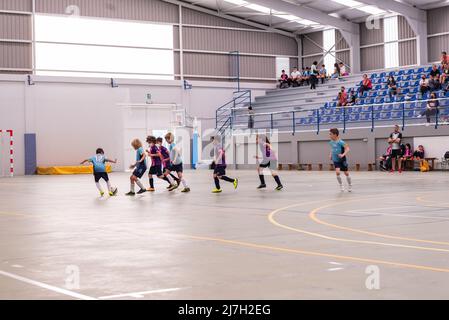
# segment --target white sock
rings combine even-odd
[[[175,184],[173,177],[172,179],[171,175],[167,175],[167,178],[170,184],[173,185],[174,185],[174,182]]]
[[[182,179],[181,182],[184,187],[184,188],[188,188],[188,186],[185,180],[186,179]]]
[[[135,184],[133,183],[131,183],[130,188],[131,192],[135,192]]]
[[[337,176],[337,180],[340,186],[342,185],[342,180],[341,176]]]
[[[138,179],[136,182],[136,183],[141,189],[145,189],[145,188],[141,181]]]
[[[107,185],[109,192],[112,192],[113,191],[112,186],[110,182],[111,181],[107,181]]]
[[[347,176],[346,179],[349,186],[353,185],[352,184],[352,180],[350,176]]]
[[[98,190],[102,193],[103,193],[103,191],[101,186],[99,182],[97,182],[95,183]]]

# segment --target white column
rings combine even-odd
[[[407,16],[407,20],[416,35],[417,41],[416,39],[417,51],[417,65],[423,65],[429,63],[428,59],[427,30],[427,18],[425,15],[424,18],[420,20],[409,18]]]
[[[340,31],[346,41],[350,47],[350,62],[351,72],[352,74],[356,74],[361,72],[360,50],[360,34],[346,32],[341,30]]]

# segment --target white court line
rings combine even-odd
[[[336,265],[344,265],[341,263],[331,261],[330,263],[329,261],[329,264]]]
[[[394,214],[378,212],[368,212],[368,210],[351,210],[346,212],[351,213],[362,214],[364,213],[372,215],[377,215],[392,216],[403,217],[418,218],[436,220],[449,220],[449,218],[445,217],[437,216],[426,216],[416,215],[398,214]]]
[[[342,270],[345,268],[329,268],[331,269],[327,269],[327,271],[332,272]]]
[[[39,287],[52,291],[65,295],[73,297],[77,299],[84,300],[96,300],[98,299],[88,296],[84,295],[64,289],[49,285],[20,276],[0,270],[0,275],[7,277],[26,283]]]
[[[124,297],[143,298],[144,295],[148,294],[161,293],[172,292],[182,290],[186,288],[170,288],[168,289],[164,289],[148,291],[140,292],[129,293],[116,295],[107,296],[99,297],[98,299],[102,300],[120,298]]]

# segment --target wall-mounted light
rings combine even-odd
[[[111,83],[110,83],[112,88],[118,88],[119,86],[118,85],[112,77],[111,79]]]
[[[27,82],[29,86],[31,86],[35,85],[34,81],[32,79],[31,75],[28,75],[27,78]]]
[[[193,87],[187,80],[184,80],[184,90],[191,90]]]

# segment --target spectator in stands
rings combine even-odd
[[[426,107],[421,113],[418,117],[419,118],[425,115],[427,120],[426,126],[430,126],[430,117],[436,115],[437,117],[438,112],[439,102],[434,92],[432,92],[428,101],[427,102]]]
[[[321,83],[324,84],[327,77],[327,71],[324,64],[322,64],[321,69],[320,67],[318,78],[321,79]]]
[[[421,94],[424,95],[429,89],[429,82],[425,75],[422,75],[419,83],[420,89]]]
[[[388,89],[388,93],[391,101],[393,100],[393,96],[397,95],[397,87],[396,80],[395,80],[393,75],[390,75],[387,82]]]
[[[310,83],[310,68],[308,67],[306,67],[305,71],[303,73],[301,80],[301,84],[305,84],[309,85]]]
[[[442,67],[442,73],[440,77],[440,82],[443,87],[445,87],[446,82],[449,80],[449,64],[444,64]]]
[[[365,91],[368,91],[372,89],[372,83],[371,79],[368,78],[367,74],[364,74],[363,77],[362,83],[360,87],[359,88],[359,93],[361,97]]]
[[[412,149],[410,144],[408,142],[405,146],[401,160],[403,164],[402,165],[403,168],[405,168],[406,161],[412,159],[413,157]]]
[[[449,57],[446,52],[447,51],[442,51],[441,61],[441,65],[449,64]]]
[[[341,77],[346,76],[350,75],[349,74],[346,70],[346,66],[341,62],[339,63],[340,75]]]
[[[349,95],[349,99],[347,105],[348,106],[352,106],[356,104],[357,96],[357,95],[353,88],[352,87]]]
[[[438,91],[441,87],[441,85],[439,81],[439,76],[434,76],[430,75],[429,77],[428,86],[430,91]]]
[[[334,66],[334,70],[331,76],[331,78],[339,78],[340,76],[340,68],[337,62],[336,64],[335,62]]]
[[[380,158],[379,156],[380,165],[380,169],[384,171],[392,170],[391,169],[391,162],[392,164],[391,157],[391,153],[392,149],[391,144],[387,149],[385,153]]]
[[[432,66],[432,70],[430,72],[430,76],[434,77],[432,78],[436,78],[440,79],[439,78],[441,74],[441,73],[438,67],[436,66],[438,65],[433,64]]]
[[[297,68],[294,68],[289,79],[289,84],[295,87],[299,86],[299,85],[301,78],[301,72],[299,72]]]
[[[318,71],[317,67],[318,63],[317,61],[314,61],[310,69],[310,79],[311,89],[314,90],[316,89],[316,85],[318,82]]]
[[[340,92],[338,94],[338,99],[337,106],[339,107],[346,106],[347,104],[347,95],[346,90],[344,86],[342,86]]]
[[[392,160],[392,168],[390,172],[393,174],[396,168],[396,160],[398,160],[398,164],[399,168],[398,169],[399,173],[402,173],[402,163],[399,159],[403,158],[402,157],[401,151],[402,133],[401,134],[399,125],[395,125],[394,132],[390,134],[388,141],[392,148],[391,154]]]
[[[248,127],[249,129],[253,129],[254,127],[254,111],[251,105],[250,107],[249,105],[248,110]]]
[[[289,87],[288,79],[288,75],[286,74],[285,70],[282,70],[282,73],[279,80],[280,84],[280,89],[284,88]]]

